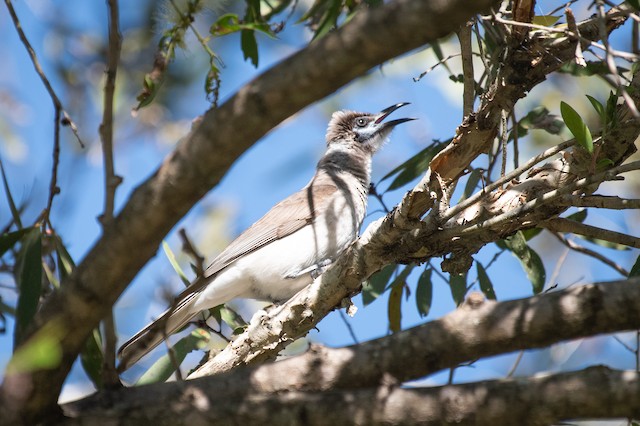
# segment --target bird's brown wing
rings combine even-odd
[[[217,256],[204,272],[205,280],[197,280],[178,296],[179,300],[191,293],[197,292],[209,282],[207,278],[219,272],[242,256],[252,252],[274,241],[285,237],[312,223],[317,215],[331,199],[333,194],[339,189],[334,185],[330,184],[315,185],[311,184],[277,204],[260,219],[236,238],[224,251]]]

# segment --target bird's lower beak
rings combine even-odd
[[[410,104],[407,102],[402,102],[404,103],[399,103],[384,109],[378,115],[375,121],[375,124],[381,124],[384,119],[396,110],[404,106]],[[384,123],[385,127],[391,127],[408,121],[415,120],[415,118],[403,118],[399,119],[393,120]]]

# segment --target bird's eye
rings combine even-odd
[[[367,120],[363,118],[358,118],[356,121],[356,125],[359,127],[365,127],[367,123]]]

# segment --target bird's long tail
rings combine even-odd
[[[140,359],[156,347],[169,336],[185,326],[198,312],[194,312],[193,305],[199,293],[192,293],[179,302],[177,306],[166,311],[156,320],[149,324],[121,346],[118,352],[119,365],[116,370],[120,373],[128,369]]]

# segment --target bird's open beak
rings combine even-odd
[[[406,102],[402,102],[389,107],[383,110],[378,114],[374,123],[377,125],[381,124],[384,119],[396,110],[410,103]],[[384,123],[384,127],[387,128],[393,127],[397,125],[408,121],[415,120],[415,118],[403,118],[399,119],[393,120]]]

